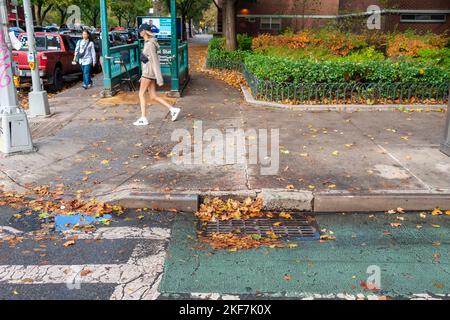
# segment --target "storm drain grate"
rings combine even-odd
[[[244,235],[260,235],[263,237],[267,237],[272,232],[282,240],[312,241],[313,240],[320,240],[320,231],[315,219],[310,216],[295,216],[293,219],[257,218],[246,220],[233,220],[208,222],[203,230],[203,234],[207,236],[216,233],[236,233]]]

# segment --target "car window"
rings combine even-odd
[[[35,37],[36,46],[36,50],[39,51],[57,51],[61,50],[61,47],[60,40],[59,36],[39,36]],[[21,50],[23,51],[27,51],[28,49],[28,37],[23,35],[20,39],[22,46]]]
[[[75,51],[76,46],[76,42],[71,38],[65,37],[63,37],[64,44],[66,48],[70,51]]]
[[[46,36],[47,48],[48,51],[57,51],[61,50],[60,36]]]

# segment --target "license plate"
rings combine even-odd
[[[20,73],[19,73],[21,77],[31,77],[31,71],[25,71],[21,70]]]

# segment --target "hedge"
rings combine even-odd
[[[418,84],[443,85],[450,83],[450,74],[449,70],[440,67],[418,62],[395,62],[389,59],[380,61],[360,61],[358,62],[347,60],[317,61],[312,59],[292,60],[284,58],[272,57],[258,54],[239,56],[239,62],[244,56],[244,63],[247,70],[260,80],[267,80],[275,82],[302,83],[398,83]]]

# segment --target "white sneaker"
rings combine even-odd
[[[176,121],[181,111],[181,109],[179,108],[174,108],[176,107],[172,108],[170,112],[172,117],[172,121]]]
[[[142,117],[137,120],[137,121],[133,123],[133,125],[138,126],[147,126],[149,123],[147,119],[148,118]]]

